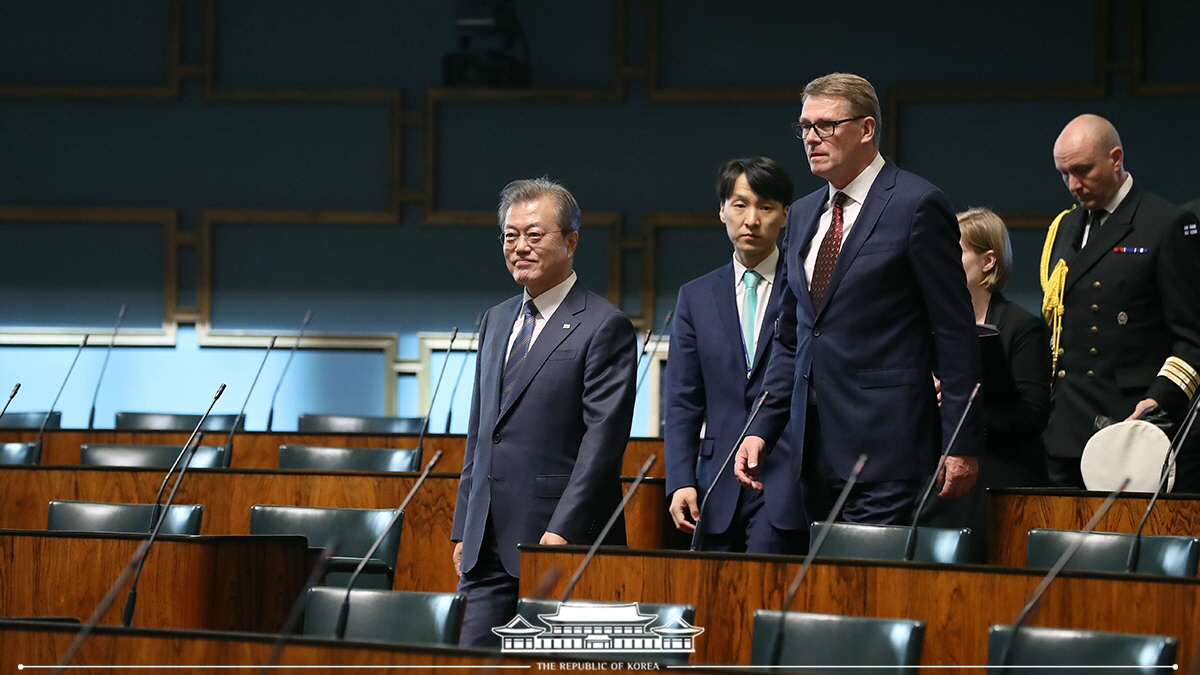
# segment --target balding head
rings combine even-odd
[[[1117,129],[1107,120],[1094,114],[1084,114],[1073,119],[1064,128],[1056,140],[1053,152],[1055,165],[1068,188],[1082,206],[1090,210],[1103,208],[1115,197],[1126,177],[1123,165],[1123,151]]]

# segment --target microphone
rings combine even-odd
[[[1135,531],[1126,563],[1126,572],[1134,572],[1140,559],[1141,543],[1142,532],[1150,514],[1159,496],[1166,488],[1166,484],[1171,470],[1175,465],[1179,451],[1190,432],[1200,405],[1200,396],[1190,406],[1188,412],[1170,445],[1162,470],[1159,484],[1152,496],[1148,505],[1143,514]]]
[[[189,464],[196,450],[202,443],[204,432],[200,431],[194,435],[194,443],[192,438],[189,438],[172,464],[164,477],[156,495],[156,499],[152,510],[149,530],[152,530],[158,519],[161,509],[161,503],[162,497],[170,477],[186,455],[185,469]]]
[[[285,365],[271,399],[267,420],[266,431],[272,431],[273,416],[276,400],[295,353],[307,327],[312,317],[312,311],[308,310],[302,323],[300,330],[292,347]]]
[[[860,455],[846,483],[843,487],[820,531],[811,545],[800,570],[789,586],[781,606],[778,628],[773,645],[769,665],[778,666],[781,654],[786,614],[802,582],[830,531],[834,522],[841,511],[867,460],[866,453]]]
[[[474,346],[477,339],[483,315],[478,314],[475,324],[475,331],[459,369],[454,385],[451,391],[450,400],[444,433],[449,434],[450,430],[454,403],[457,390],[461,381],[469,355],[475,350]]]
[[[127,305],[123,304],[120,308],[114,330],[104,358],[94,393],[88,421],[88,430],[94,429],[94,421],[97,399],[110,356],[121,324],[127,310]]]
[[[1078,550],[1084,544],[1084,534],[1090,533],[1128,485],[1131,479],[1127,476],[1118,488],[1109,494],[1105,501],[1084,527],[1080,536],[1073,541],[1062,554],[1036,589],[1031,599],[1022,609],[1013,623],[1009,641],[1002,653],[1001,664],[1001,673],[1007,672],[1007,668],[1010,664],[1012,644],[1015,644],[1017,632],[1035,607],[1050,584],[1058,575]]]
[[[57,394],[52,403],[43,420],[36,439],[34,453],[36,457],[35,462],[40,462],[42,443],[45,430],[51,416],[75,366],[82,351],[87,344],[89,335],[85,334]]]
[[[453,345],[458,333],[458,328],[454,326],[447,349],[447,356],[444,360],[430,400],[426,415],[424,417],[418,438],[416,448],[418,455],[423,454],[423,440],[428,429],[430,416],[449,360],[449,356],[452,351]]]
[[[136,566],[122,615],[122,626],[131,627],[137,600],[137,591],[146,556],[148,556],[149,550],[165,522],[167,513],[185,474],[191,459],[190,454],[187,460],[183,462],[177,478],[165,503],[161,508],[152,528],[145,552]],[[176,465],[192,445],[192,441],[200,434],[200,429],[227,386],[223,383],[218,389],[208,408],[184,445],[184,450],[176,461]]]
[[[3,409],[0,409],[0,418],[2,418],[7,409],[19,390],[21,385],[20,383],[16,383],[13,389],[3,407]]]
[[[695,522],[690,551],[699,551],[703,538],[701,531],[701,524],[704,508],[715,486],[732,459],[736,454],[750,427],[769,394],[767,391],[763,391],[755,402],[744,427],[710,484],[701,502],[699,516]]]
[[[226,448],[227,457],[232,457],[234,436],[243,417],[250,398],[269,355],[274,346],[278,336],[272,336],[265,352],[262,360],[248,391],[247,395],[239,412],[235,418],[231,427],[227,441]]]
[[[662,329],[655,341],[654,348],[650,353],[650,357],[647,361],[646,367],[640,376],[639,381],[635,389],[635,393],[639,391],[646,377],[651,369],[653,361],[653,355],[657,353],[658,349],[661,344],[662,340],[668,333],[673,316],[673,312],[668,312],[664,319],[664,324]],[[651,331],[648,331],[646,338],[648,343]],[[646,345],[644,342],[642,351],[644,355]]]
[[[371,558],[398,521],[403,518],[406,508],[413,497],[443,455],[442,451],[438,450],[428,463],[386,526],[362,558],[346,583],[346,593],[340,608],[335,630],[335,639],[344,639],[350,606],[351,592],[355,583]]]
[[[135,572],[140,573],[141,567],[164,520],[161,516],[151,533],[150,537],[139,546],[118,578],[106,593],[90,617],[83,625],[70,645],[60,658],[51,675],[60,675],[78,652],[82,644],[114,602],[117,594]],[[209,413],[226,386],[222,384],[209,407]],[[179,484],[178,480],[167,501],[169,505]],[[193,435],[197,433],[204,420],[203,416]],[[192,443],[190,437],[186,445]]]
[[[942,471],[952,448],[981,387],[981,383],[977,383],[970,394],[967,403],[950,439],[940,456],[934,472],[915,508],[913,520],[906,541],[905,550],[903,560],[912,561],[915,551],[918,522],[921,513],[931,495],[938,476]]]
[[[318,584],[325,572],[336,548],[336,540],[329,542],[319,553],[315,564],[298,597],[292,606],[286,619],[277,635],[267,662],[260,671],[260,675],[267,675],[274,671],[280,660],[289,636],[293,633],[303,614],[308,590]]]
[[[638,370],[641,371],[642,367],[641,362],[646,353],[646,348],[649,343],[653,333],[653,327],[647,329],[642,341],[639,351],[638,364]],[[640,392],[640,388],[644,379],[644,375],[639,375],[638,383],[635,389],[635,395]],[[648,366],[647,368],[645,372],[648,372]]]
[[[561,598],[561,602],[566,602],[582,574],[596,553],[618,518],[622,514],[624,509],[645,478],[657,458],[657,454],[651,454],[644,462],[637,476],[599,534],[569,581]]]

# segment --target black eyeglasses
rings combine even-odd
[[[845,123],[862,119],[870,116],[868,114],[835,121],[819,121],[811,123],[805,122],[796,122],[791,125],[797,137],[802,140],[806,138],[807,134],[810,130],[814,130],[819,138],[829,138],[835,133],[837,126]]]
[[[530,231],[523,234],[513,231],[507,231],[499,235],[499,239],[503,242],[505,248],[516,248],[520,240],[523,239],[532,247],[537,247],[546,235],[562,232],[560,229],[553,231]]]

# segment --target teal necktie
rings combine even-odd
[[[743,331],[748,365],[752,367],[755,349],[755,331],[758,301],[757,288],[763,277],[756,270],[745,270],[743,280],[745,288],[745,294],[743,320]]]

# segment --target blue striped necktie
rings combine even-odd
[[[502,391],[501,402],[502,408],[507,406],[512,389],[516,381],[515,375],[526,359],[532,340],[535,321],[538,311],[535,302],[531,299],[525,302],[522,323],[516,338],[509,352],[502,380]]]

